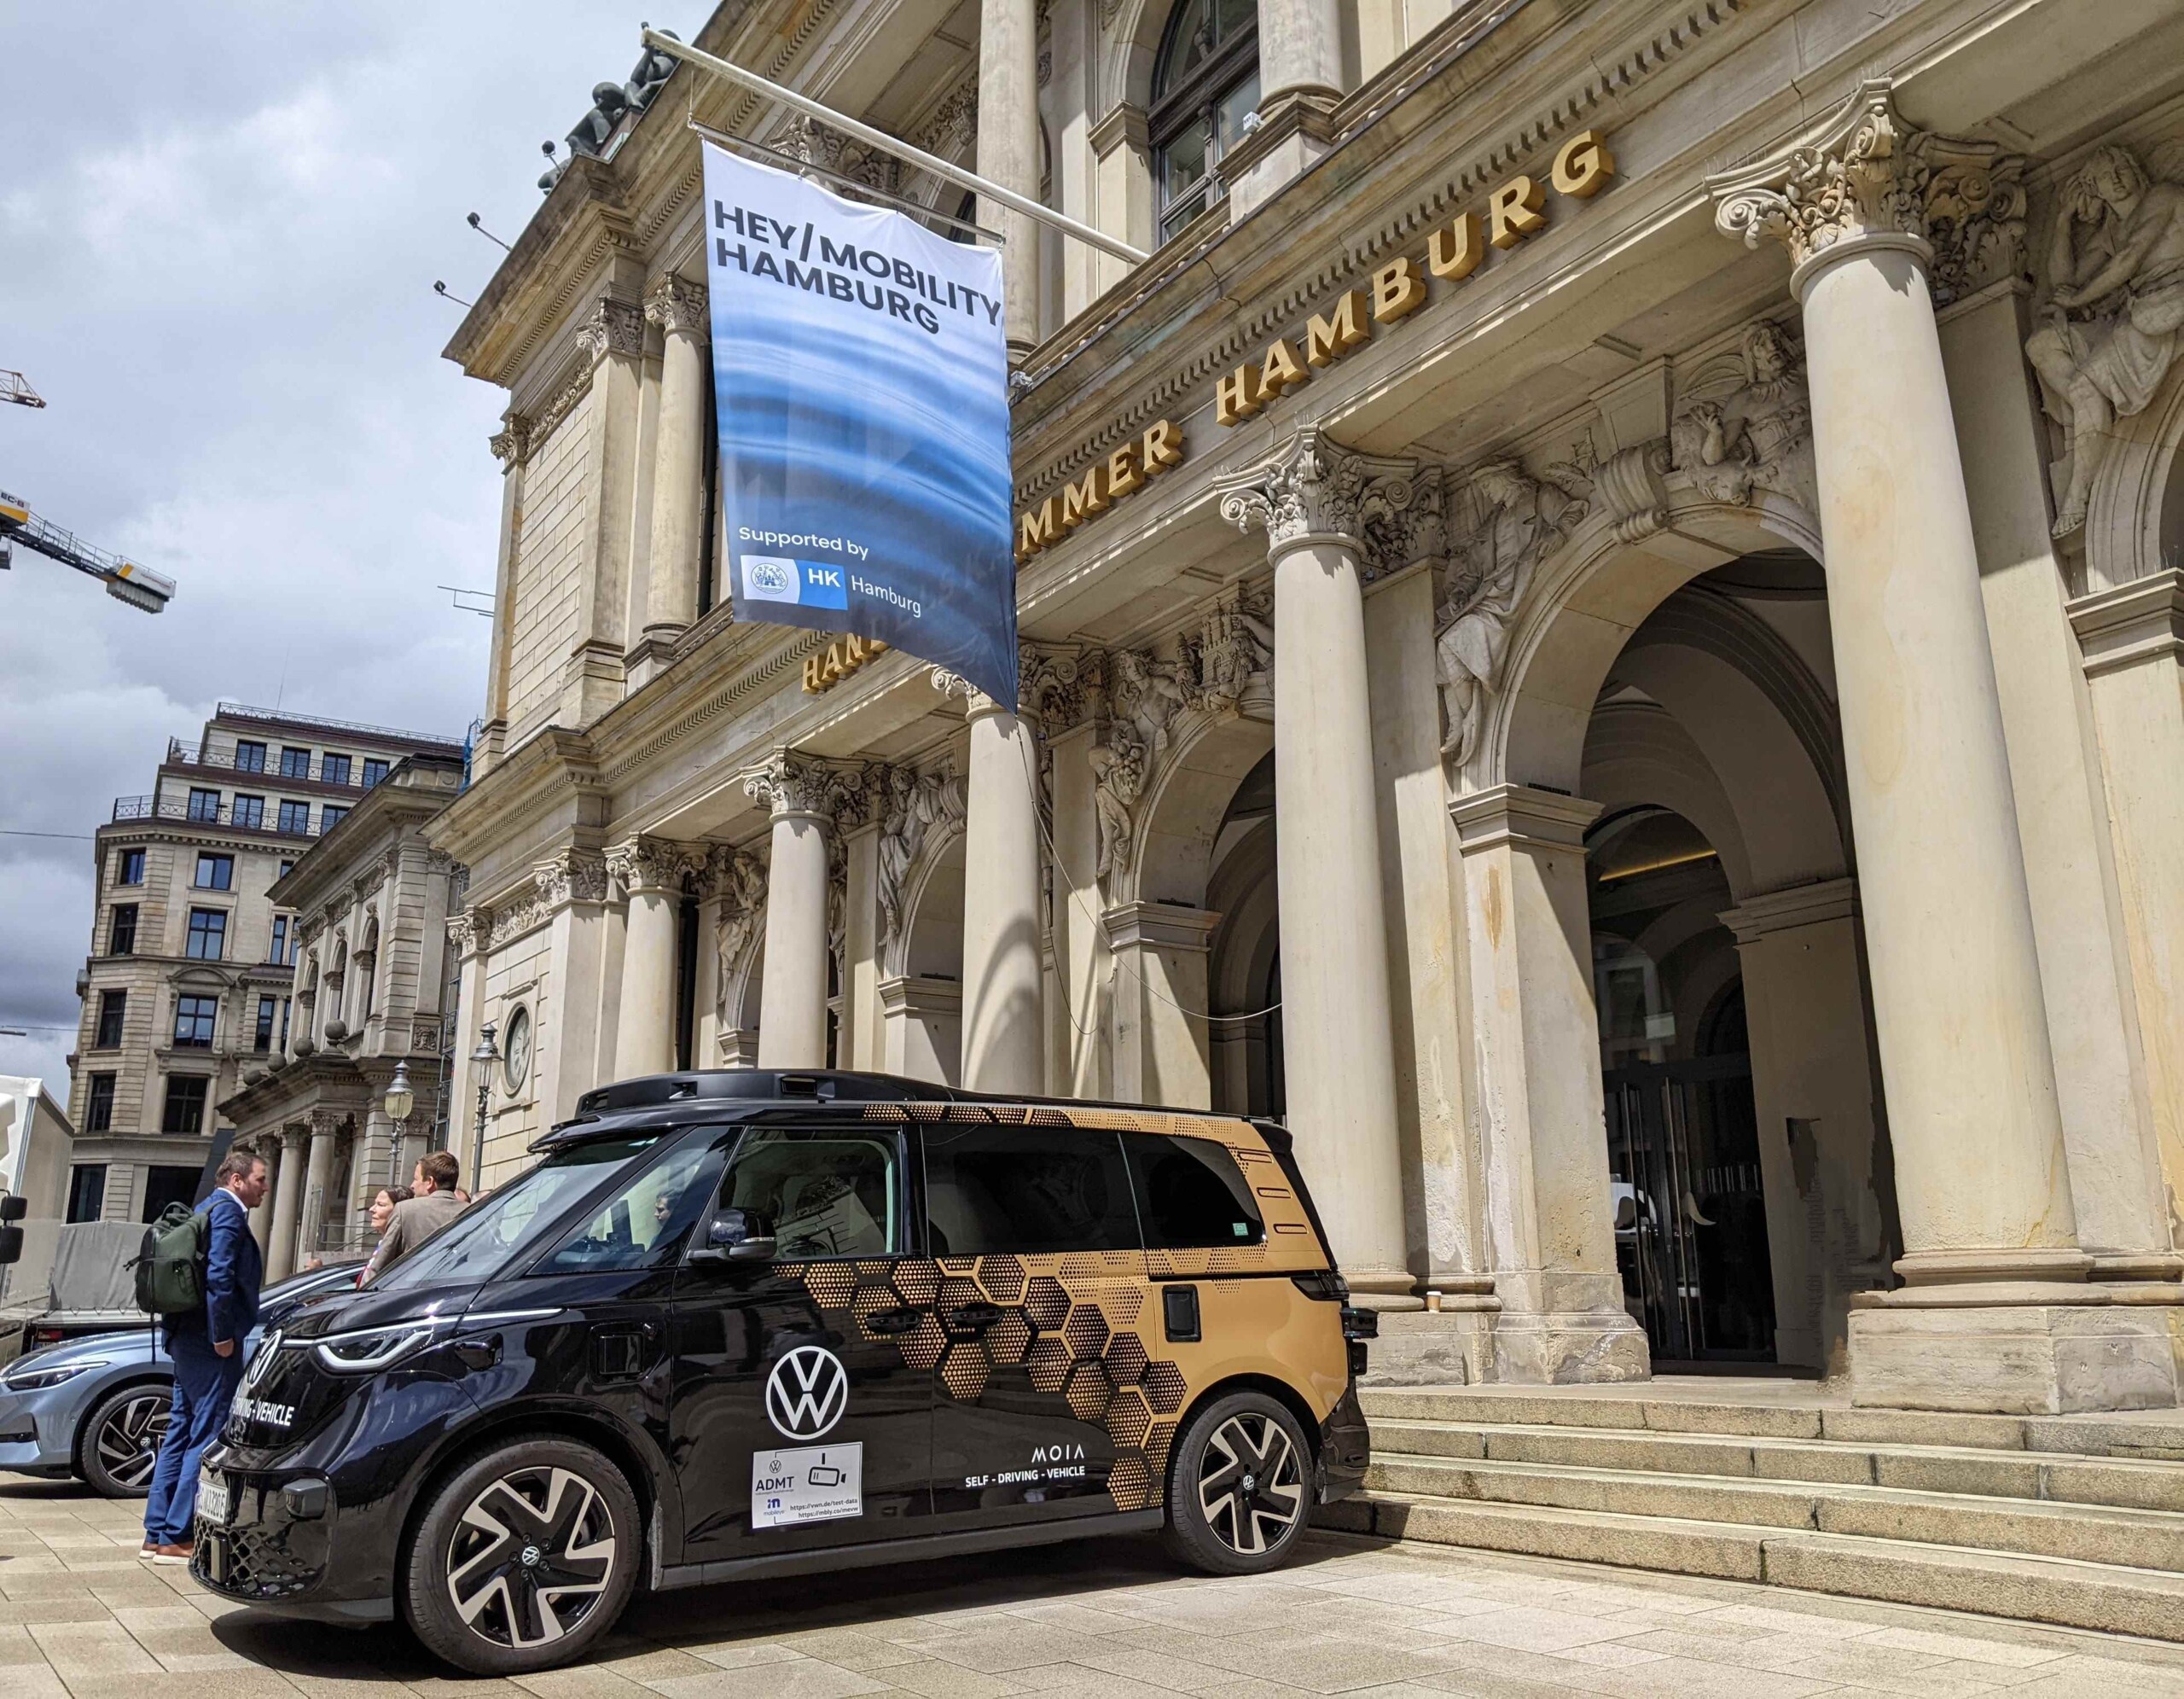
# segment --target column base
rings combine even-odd
[[[1850,1396],[1854,1405],[2025,1415],[2052,1415],[2177,1406],[2180,1384],[2179,1335],[2166,1306],[2117,1303],[2098,1288],[2073,1292],[2069,1301],[1968,1301],[1970,1292],[1908,1289],[1856,1299],[1848,1320]]]
[[[1650,1347],[1643,1329],[1623,1307],[1620,1276],[1550,1271],[1517,1272],[1496,1271],[1496,1285],[1502,1308],[1495,1321],[1492,1380],[1515,1384],[1557,1385],[1627,1382],[1651,1379]]]
[[[688,626],[679,624],[665,624],[647,626],[636,643],[628,649],[624,656],[628,691],[633,693],[665,670],[674,659],[678,642]]]
[[[1475,1307],[1456,1309],[1454,1300],[1445,1300],[1442,1310],[1380,1314],[1379,1336],[1368,1346],[1368,1367],[1362,1385],[1405,1387],[1478,1384],[1491,1378],[1495,1348],[1494,1329],[1499,1301],[1489,1296],[1460,1300]]]

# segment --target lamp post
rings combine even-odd
[[[383,1108],[392,1124],[389,1186],[400,1184],[403,1130],[415,1106],[415,1095],[408,1073],[406,1059],[398,1060],[396,1070],[383,1099]]]
[[[495,1042],[496,1030],[494,1023],[488,1021],[482,1023],[480,1041],[470,1055],[476,1069],[478,1098],[472,1176],[473,1195],[482,1189],[482,1170],[492,1065],[500,1059]]]

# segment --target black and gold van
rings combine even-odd
[[[1350,1309],[1283,1130],[1271,1122],[1063,1101],[1002,1101],[876,1074],[735,1071],[657,1075],[597,1089],[536,1149],[541,1159],[362,1290],[295,1313],[257,1352],[200,1482],[194,1574],[224,1597],[276,1610],[362,1623],[401,1616],[440,1657],[473,1672],[515,1673],[569,1661],[608,1630],[637,1586],[659,1590],[1158,1528],[1182,1560],[1215,1573],[1252,1573],[1282,1562],[1315,1507],[1357,1487],[1368,1454],[1355,1388],[1373,1318]]]

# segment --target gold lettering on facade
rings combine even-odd
[[[1365,295],[1362,290],[1351,289],[1339,298],[1330,315],[1314,315],[1308,324],[1305,360],[1316,368],[1330,364],[1353,347],[1370,338],[1370,325],[1366,317]]]
[[[1228,377],[1217,381],[1216,421],[1223,427],[1231,426],[1259,410],[1260,399],[1257,385],[1257,373],[1251,365],[1238,366]]]
[[[1374,273],[1372,282],[1373,313],[1375,322],[1390,323],[1398,320],[1424,305],[1426,298],[1426,286],[1414,262],[1407,256],[1399,256]]]
[[[1164,419],[1149,427],[1140,439],[1114,450],[1104,461],[1095,463],[1078,480],[1019,515],[1015,559],[1020,563],[1057,543],[1080,525],[1183,460],[1185,445],[1182,432],[1170,422]],[[812,661],[806,661],[806,689],[811,689]]]
[[[803,666],[803,688],[805,694],[821,694],[887,651],[890,646],[880,639],[851,634],[832,640],[822,651],[805,658]]]
[[[1614,173],[1614,160],[1599,130],[1587,130],[1568,139],[1558,152],[1551,172],[1551,183],[1558,193],[1576,198],[1589,198],[1606,184]]]
[[[1544,227],[1547,221],[1542,211],[1545,189],[1528,176],[1519,176],[1494,191],[1490,198],[1489,214],[1490,230],[1490,241],[1494,247],[1507,250],[1525,236]]]
[[[1290,388],[1305,382],[1310,375],[1286,338],[1277,338],[1267,349],[1259,378],[1259,392],[1262,401],[1273,399]]]
[[[1465,212],[1448,225],[1432,231],[1428,249],[1429,269],[1436,278],[1449,282],[1459,282],[1471,275],[1484,257],[1484,241],[1481,222],[1477,212]]]

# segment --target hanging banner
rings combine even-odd
[[[999,254],[938,236],[905,215],[850,201],[790,173],[749,162],[705,143],[707,261],[727,561],[735,618],[872,637],[953,672],[1012,708],[1018,698],[1008,375]]]

